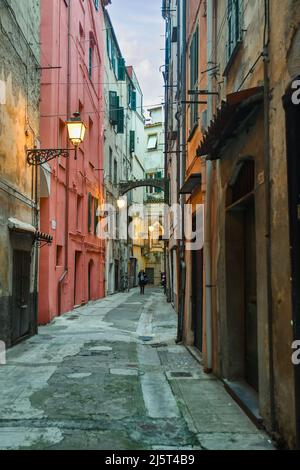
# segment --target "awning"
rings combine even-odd
[[[195,189],[201,189],[202,179],[202,178],[201,174],[191,174],[186,181],[182,187],[180,191],[180,194],[191,194],[193,193]]]
[[[12,230],[25,233],[28,232],[33,234],[33,236],[36,232],[36,228],[32,225],[21,221],[15,218],[9,218],[8,221],[8,226],[10,230]]]
[[[227,95],[227,100],[222,102],[221,108],[218,111],[205,134],[201,143],[197,150],[197,157],[208,156],[207,159],[213,160],[221,158],[221,151],[227,141],[235,136],[241,129],[253,114],[261,105],[263,101],[263,87],[256,87]]]
[[[51,244],[53,241],[53,237],[49,234],[38,231],[33,225],[23,222],[15,218],[9,218],[8,221],[8,228],[13,231],[19,232],[20,233],[24,233],[31,234],[35,242],[40,243]]]

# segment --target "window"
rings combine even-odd
[[[112,91],[109,91],[109,119],[112,125],[117,125],[118,121],[118,109],[119,103],[118,105],[119,99],[116,92]]]
[[[99,220],[98,213],[99,200],[96,198],[94,198],[94,235],[97,235],[98,224]]]
[[[82,197],[79,195],[77,195],[77,210],[76,215],[77,213],[76,222],[76,227],[77,231],[81,232],[82,226]]]
[[[192,38],[190,49],[190,90],[197,90],[198,86],[199,70],[199,28],[198,26]],[[195,102],[190,105],[190,131],[192,131],[194,127],[198,124],[198,106]]]
[[[241,19],[242,5],[242,0],[228,0],[228,42],[227,46],[228,52],[228,60],[230,59],[241,40],[242,34],[242,23]]]
[[[117,113],[118,114],[117,131],[118,134],[124,134],[125,117],[124,112],[124,107],[120,107],[119,105]]]
[[[59,267],[63,265],[63,247],[58,245],[57,244],[56,251],[56,266]]]
[[[112,164],[113,160],[113,153],[111,148],[109,148],[109,181],[112,182],[112,168],[113,162]]]
[[[116,185],[118,182],[118,168],[117,161],[118,160],[114,159],[114,184]]]
[[[148,142],[147,149],[151,151],[152,150],[156,150],[157,148],[158,138],[157,134],[153,135],[150,135],[148,138]]]
[[[93,63],[93,48],[90,44],[89,51],[89,65],[88,70],[89,78],[92,79]]]
[[[148,186],[147,189],[147,193],[150,194],[154,194],[155,192],[155,188],[152,186]],[[146,174],[146,179],[154,179],[155,177],[155,173],[150,173]]]
[[[123,58],[119,58],[118,61],[118,81],[125,81],[125,59]]]
[[[93,32],[90,32],[89,39],[89,60],[88,69],[89,77],[91,80],[93,76],[94,54],[95,40]]]
[[[135,131],[130,131],[130,147],[129,149],[130,153],[134,153],[135,151]]]
[[[91,193],[89,193],[88,196],[88,232],[91,233],[92,231],[92,222],[93,204],[93,198]]]
[[[98,11],[99,11],[99,0],[94,0],[95,9]]]

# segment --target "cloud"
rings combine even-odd
[[[164,28],[164,24],[161,14],[161,0],[153,0],[149,2],[145,0],[112,0],[112,4],[109,8],[109,11],[119,44],[126,61],[127,65],[133,65],[144,94],[144,102],[149,105],[159,103],[163,94],[163,82],[162,75],[159,69],[164,62]]]

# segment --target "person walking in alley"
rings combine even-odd
[[[138,275],[139,281],[140,290],[140,294],[144,294],[145,292],[145,286],[147,283],[147,276],[144,270],[141,270]]]

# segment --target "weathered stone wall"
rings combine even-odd
[[[30,224],[34,223],[33,192],[33,170],[27,165],[25,149],[33,147],[39,134],[39,79],[40,75],[39,66],[39,27],[40,23],[39,0],[27,0],[21,2],[17,0],[0,0],[0,83],[1,87],[0,116],[0,261],[0,338],[6,341],[9,345],[10,329],[9,300],[12,293],[12,248],[7,223],[10,216]],[[34,263],[33,258],[32,267],[31,292],[33,291]]]
[[[279,432],[290,446],[294,446],[295,427],[294,390],[293,369],[291,359],[292,329],[291,322],[292,318],[291,309],[291,275],[289,241],[289,219],[288,206],[285,114],[282,103],[282,98],[291,80],[300,74],[300,0],[288,0],[283,2],[279,0],[271,0],[270,75],[271,98],[270,109],[271,178],[272,216],[272,280],[273,314],[274,358],[275,382],[276,416]]]
[[[271,212],[272,222],[271,239],[272,303],[273,323],[272,328],[274,351],[274,373],[275,417],[278,433],[286,444],[292,447],[295,442],[294,380],[291,359],[292,332],[289,237],[289,233],[285,129],[285,117],[281,99],[291,79],[300,73],[300,0],[270,0],[271,21],[270,56],[269,68],[271,93],[270,112]],[[234,370],[234,351],[230,351],[234,335],[228,324],[228,310],[226,286],[225,227],[225,197],[228,181],[238,158],[243,156],[250,155],[255,158],[256,244],[257,275],[258,335],[259,374],[259,399],[260,411],[266,426],[270,429],[270,393],[269,360],[268,307],[267,286],[265,190],[265,180],[263,160],[264,151],[263,146],[265,137],[262,119],[252,131],[236,140],[240,143],[232,144],[221,160],[221,191],[215,191],[215,197],[219,210],[218,225],[220,229],[214,244],[215,256],[218,260],[216,302],[215,313],[220,319],[219,327],[221,347],[221,374],[226,377]],[[215,53],[215,61],[218,67],[215,76],[215,86],[220,92],[220,99],[225,99],[227,94],[264,84],[263,54],[264,24],[264,0],[243,0],[243,28],[242,41],[229,68],[226,47],[227,36],[226,19],[226,1],[218,2]],[[215,176],[219,165],[215,165]]]

